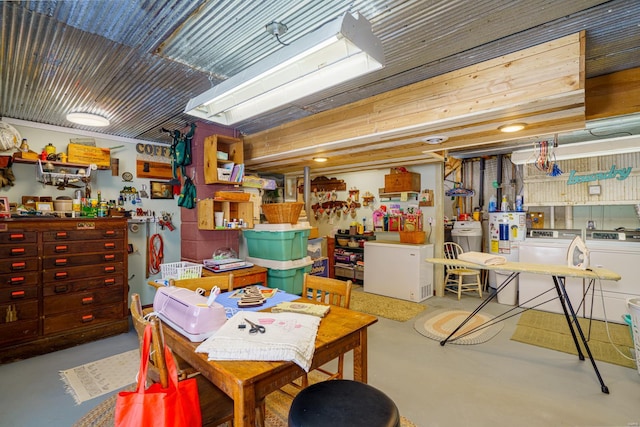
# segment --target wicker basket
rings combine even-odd
[[[400,243],[407,243],[420,244],[425,242],[426,238],[426,231],[399,231]]]
[[[176,262],[174,263],[169,263],[161,264],[162,279],[177,279],[175,280],[184,279],[197,278],[201,277],[203,265],[189,262]]]
[[[281,224],[285,223],[296,224],[298,220],[301,211],[304,204],[300,202],[295,202],[291,203],[279,203],[265,204],[261,205],[262,210],[268,222],[274,224]]]

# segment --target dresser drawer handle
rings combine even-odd
[[[17,299],[24,298],[25,296],[25,291],[23,290],[19,290],[21,291],[15,291],[11,292],[11,298],[13,299]]]
[[[66,245],[56,245],[54,250],[55,250],[56,253],[60,253],[67,252],[68,250],[68,246]]]
[[[20,255],[24,255],[26,251],[25,248],[21,247],[16,247],[18,248],[12,248],[10,252],[11,255],[13,256]]]
[[[114,242],[108,242],[104,244],[104,248],[107,249],[115,249],[116,245]]]
[[[16,262],[11,264],[11,270],[13,271],[24,270],[26,267],[26,262]]]
[[[11,233],[9,239],[11,241],[18,241],[25,240],[26,237],[25,234],[21,233]]]
[[[58,294],[63,293],[65,293],[69,291],[68,285],[58,285],[54,287],[54,292]]]
[[[67,265],[68,261],[66,258],[60,258],[55,260],[55,266],[63,266]]]
[[[114,285],[116,282],[115,278],[107,278],[104,280],[104,284],[107,286]]]
[[[115,254],[105,254],[104,256],[104,260],[107,261],[113,261],[115,258]]]
[[[115,230],[106,230],[104,234],[105,237],[111,237],[115,236],[116,233]]]
[[[115,272],[116,269],[115,266],[105,266],[104,268],[104,272],[107,273],[111,273]]]
[[[55,237],[57,239],[68,239],[69,237],[68,233],[66,232],[56,232]]]
[[[94,316],[92,315],[85,315],[83,316],[82,317],[82,322],[85,323],[92,322],[90,321],[94,320]]]
[[[13,285],[22,284],[26,282],[26,278],[23,276],[16,276],[10,278],[10,285]]]
[[[92,304],[94,300],[93,297],[84,297],[86,298],[82,298],[82,305],[85,305]]]
[[[59,280],[68,278],[68,272],[64,271],[66,272],[56,272],[54,276],[55,281],[56,280]]]

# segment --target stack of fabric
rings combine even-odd
[[[275,313],[240,311],[235,314],[213,335],[199,345],[196,351],[200,353],[207,353],[209,360],[245,360],[268,361],[292,361],[308,372],[312,361],[315,348],[315,341],[321,318],[315,316],[293,313]],[[252,331],[251,323],[264,327],[264,333]]]

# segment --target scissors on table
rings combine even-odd
[[[255,334],[259,332],[261,333],[265,333],[266,331],[265,327],[261,325],[254,323],[245,318],[245,320],[251,327],[251,329],[249,331],[250,334]]]

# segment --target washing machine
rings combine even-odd
[[[473,251],[478,252],[482,252],[482,225],[481,221],[455,221],[453,228],[451,232],[453,242],[457,243],[462,247],[464,252],[468,252]]]

